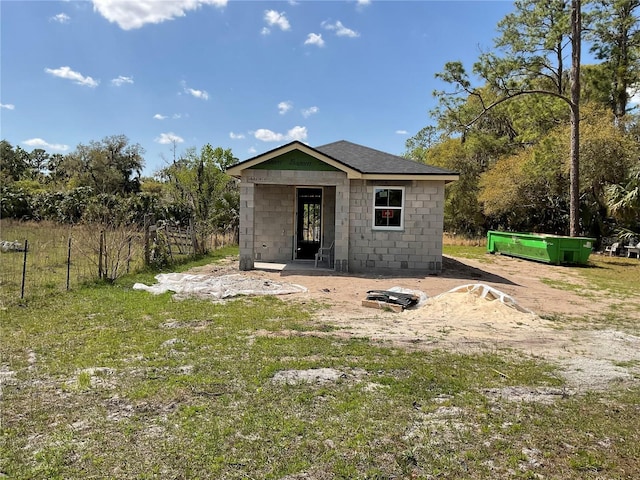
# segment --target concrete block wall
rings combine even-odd
[[[293,248],[294,220],[295,187],[288,185],[256,185],[255,189],[254,212],[254,252],[256,261],[275,262],[286,262],[291,260]]]
[[[240,268],[245,270],[253,268],[254,261],[277,262],[287,262],[292,260],[295,230],[294,221],[296,187],[323,187],[324,240],[329,244],[336,238],[334,253],[340,251],[346,265],[348,252],[348,208],[342,207],[340,220],[343,232],[340,241],[335,235],[337,229],[336,191],[339,187],[348,200],[349,183],[344,172],[328,171],[263,170],[249,169],[243,172],[241,182],[240,254],[241,263]],[[253,211],[248,213],[249,205],[253,206]]]
[[[350,182],[345,178],[345,181],[336,186],[335,205],[335,234],[334,257],[334,269],[338,271],[349,272],[349,249],[351,248],[350,239]]]
[[[351,208],[349,223],[349,271],[356,272],[387,271],[397,273],[425,274],[441,272],[442,267],[442,251],[444,191],[444,182],[434,181],[416,181],[398,182],[361,180],[351,182],[350,196]],[[402,231],[373,229],[374,186],[401,186],[405,188],[404,211],[404,227]]]
[[[334,254],[336,271],[365,272],[378,271],[421,275],[440,272],[442,268],[442,250],[444,191],[444,181],[410,181],[400,182],[361,180],[348,180],[343,172],[276,170],[248,170],[243,173],[241,185],[240,250],[240,269],[253,269],[254,261],[287,262],[293,259],[294,229],[294,215],[296,186],[324,186],[323,215],[323,228],[325,245],[335,239]],[[404,227],[402,231],[373,230],[374,186],[401,186],[405,188],[404,211]]]
[[[336,198],[335,195],[336,189],[332,186],[327,186],[323,188],[323,194],[322,215],[323,219],[322,234],[323,235],[322,242],[324,246],[328,246],[335,240],[335,202]]]
[[[239,230],[239,266],[240,270],[250,270],[254,268],[254,200],[255,184],[248,182],[242,182],[240,185],[240,207]]]

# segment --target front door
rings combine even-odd
[[[313,259],[320,246],[321,240],[321,227],[322,223],[321,218],[322,192],[322,188],[297,188],[296,202],[296,250],[295,259]]]

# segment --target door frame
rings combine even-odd
[[[318,247],[322,246],[322,242],[324,231],[324,188],[321,186],[295,186],[294,205],[294,215],[293,222],[294,226],[293,245],[292,260],[313,260],[313,255],[309,258],[298,258],[299,219],[300,212],[299,209],[299,196],[301,190],[316,190],[320,192],[320,225]],[[317,251],[312,253],[317,253]]]

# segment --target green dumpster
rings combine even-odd
[[[511,256],[558,265],[563,264],[577,264],[582,265],[586,264],[595,242],[595,238],[579,237],[571,237],[547,234],[521,233],[490,231],[487,234],[487,249],[489,253],[498,253]]]

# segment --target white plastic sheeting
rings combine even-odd
[[[529,310],[519,305],[515,299],[497,289],[487,285],[478,283],[479,284],[468,284],[456,287],[438,296],[437,298],[443,295],[454,293],[467,293],[476,295],[481,298],[491,301],[498,301],[523,313],[534,313]]]
[[[0,240],[0,251],[5,252],[20,252],[24,251],[24,245],[17,241],[17,240],[12,242],[8,241]]]
[[[243,295],[280,295],[306,292],[307,288],[301,285],[282,283],[277,283],[267,279],[254,278],[237,274],[218,276],[176,273],[169,273],[154,276],[158,283],[150,286],[140,283],[134,284],[133,289],[147,291],[154,294],[160,294],[170,291],[181,297],[194,296],[218,300]]]

